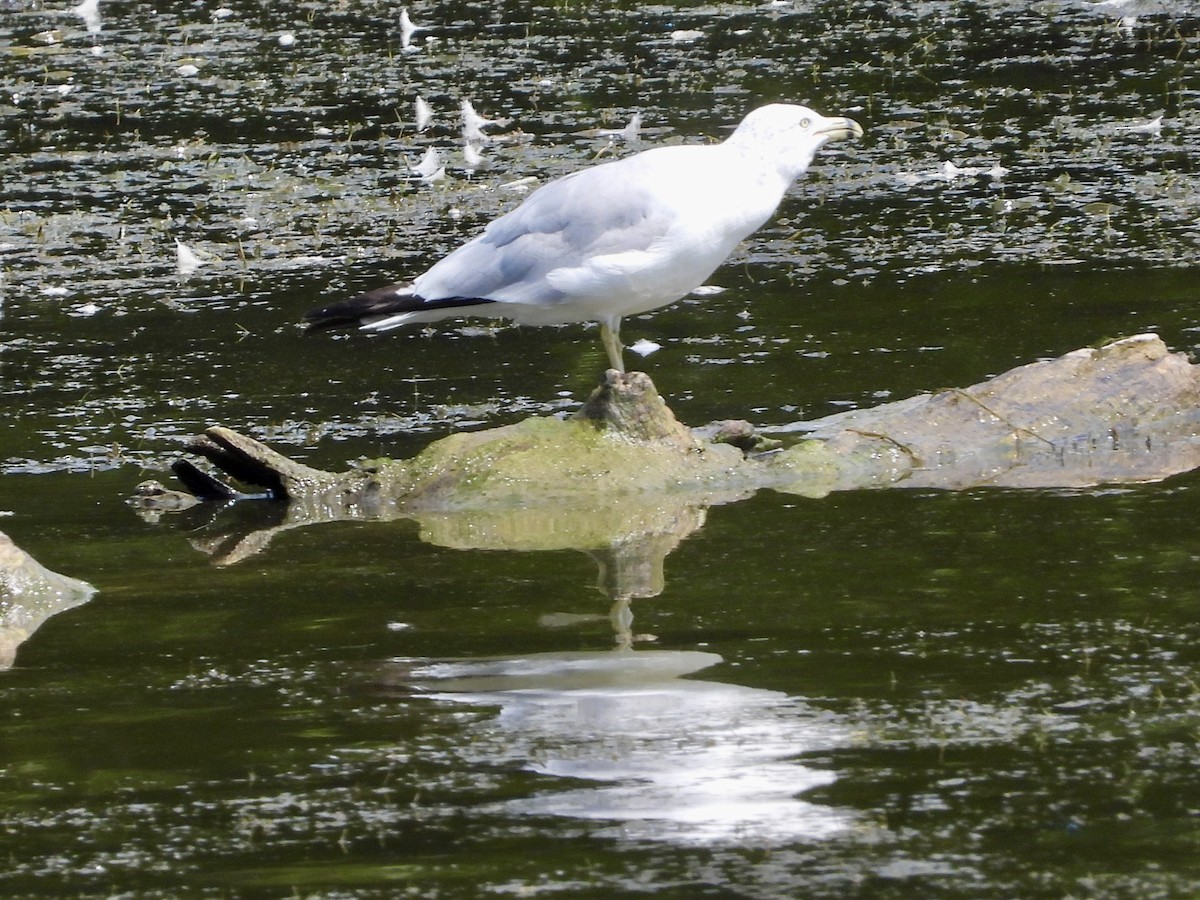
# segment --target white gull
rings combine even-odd
[[[542,186],[513,211],[491,222],[480,235],[454,251],[409,283],[388,285],[306,314],[307,323],[315,328],[355,324],[374,331],[468,315],[508,318],[520,324],[553,325],[583,322],[598,322],[610,366],[624,372],[619,336],[621,319],[675,302],[706,281],[733,249],[771,217],[792,182],[805,172],[824,143],[863,135],[861,126],[849,118],[824,116],[799,105],[771,104],[751,112],[728,139],[719,144],[664,146],[578,171]]]

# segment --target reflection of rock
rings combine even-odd
[[[576,505],[569,508],[469,511],[441,514],[433,513],[417,514],[422,539],[441,546],[462,549],[550,550],[571,549],[586,551],[600,565],[598,588],[607,596],[616,600],[658,596],[664,587],[663,562],[685,537],[702,527],[706,509],[692,505],[683,498],[669,496],[650,503],[639,497],[598,505]]]
[[[422,539],[440,546],[461,549],[517,550],[600,550],[657,536],[666,544],[662,556],[704,523],[703,507],[697,508],[689,497],[648,498],[634,497],[615,502],[598,501],[546,508],[492,509],[449,512],[417,512],[410,517],[420,524]]]
[[[587,505],[551,509],[525,508],[379,514],[374,520],[411,519],[417,523],[422,541],[449,548],[526,551],[571,549],[588,553],[599,565],[598,587],[608,597],[619,600],[656,596],[664,589],[663,565],[665,558],[684,539],[703,525],[706,509],[693,505],[690,497],[676,495],[654,499],[632,498],[619,504]],[[310,504],[237,504],[198,516],[204,507],[193,507],[178,521],[189,531],[191,545],[221,565],[235,564],[265,550],[276,535],[292,529],[328,521],[352,519],[353,515],[315,516]]]
[[[797,754],[844,744],[848,738],[839,726],[780,693],[682,677],[722,662],[718,655],[703,652],[650,650],[537,654],[521,658],[396,664],[400,682],[440,700],[500,707],[492,726],[477,724],[463,736],[459,751],[472,762],[516,765],[544,775],[573,780],[504,804],[506,813],[559,816],[613,823],[613,833],[622,837],[688,843],[718,843],[728,840],[747,846],[828,837],[852,825],[849,813],[798,799],[803,791],[833,782],[835,773],[808,768],[793,760]]]
[[[13,666],[17,648],[46,620],[56,614],[87,602],[96,591],[92,586],[84,582],[58,574],[47,569],[18,547],[4,534],[0,532],[0,670]]]
[[[132,506],[142,511],[146,521],[152,524],[158,521],[164,513],[182,511],[188,509],[203,501],[195,494],[168,488],[156,480],[147,480],[137,485],[132,496],[126,501]]]

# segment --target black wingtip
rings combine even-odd
[[[344,302],[307,311],[301,318],[307,332],[313,332],[354,325],[358,323],[361,319],[360,315],[345,309],[348,302]]]
[[[468,297],[452,297],[429,300],[416,294],[411,284],[396,284],[370,291],[344,301],[311,310],[304,314],[303,319],[308,331],[314,331],[365,324],[403,313],[428,313],[441,310],[440,317],[474,313],[476,309],[498,302],[488,298]]]
[[[408,284],[395,284],[366,292],[344,301],[309,310],[302,316],[307,331],[318,331],[361,324],[364,319],[383,316],[410,310],[421,303]]]

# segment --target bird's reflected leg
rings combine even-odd
[[[601,340],[608,356],[609,362],[611,367],[621,373],[625,372],[623,361],[623,348],[619,340],[620,318],[616,317],[600,323]]]

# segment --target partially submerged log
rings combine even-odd
[[[258,493],[241,492],[183,462],[175,470],[200,499],[224,500],[260,495],[289,502],[279,520],[219,552],[226,563],[258,551],[279,531],[317,522],[347,519],[413,519],[420,523],[425,539],[448,546],[558,549],[564,547],[605,552],[618,561],[633,538],[656,545],[657,566],[628,553],[613,580],[626,597],[653,591],[664,554],[702,523],[705,507],[740,499],[764,487],[818,497],[836,490],[890,487],[961,489],[974,486],[1067,487],[1159,479],[1200,466],[1200,368],[1168,350],[1156,335],[1141,335],[1024,366],[969,388],[947,390],[767,431],[795,442],[775,450],[747,425],[695,432],[678,423],[645,374],[609,372],[585,405],[569,419],[535,418],[489,430],[456,434],[436,441],[412,459],[372,461],[337,474],[300,464],[233,430],[213,426],[192,450]]]
[[[771,461],[786,481],[779,488],[809,494],[869,487],[913,487],[957,490],[981,486],[1077,488],[1102,484],[1156,481],[1200,466],[1200,369],[1180,353],[1171,353],[1157,335],[1143,334],[1022,366],[966,389],[948,389],[869,409],[851,411],[773,431],[802,433],[807,439]],[[814,481],[800,458],[806,459],[816,450],[830,459],[828,482]]]

